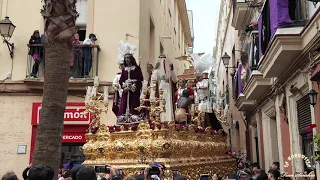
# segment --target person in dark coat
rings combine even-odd
[[[32,68],[32,71],[30,75],[32,77],[37,77],[38,72],[39,68],[39,65],[41,61],[41,56],[43,56],[43,48],[41,39],[40,34],[38,30],[35,30],[29,41],[30,48],[29,51],[29,55],[32,56],[33,61],[34,59],[34,64]]]

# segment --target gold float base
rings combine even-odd
[[[165,172],[167,179],[172,179],[172,170],[178,169],[182,175],[187,177],[187,179],[192,180],[198,180],[200,174],[210,174],[211,177],[216,173],[223,177],[227,176],[230,173],[236,171],[236,163],[234,159],[230,158],[230,156],[226,156],[218,158],[217,157],[211,158],[206,157],[200,158],[167,159],[162,158],[156,159],[152,159],[156,162],[163,163],[166,167],[166,172]],[[128,160],[124,159],[122,160],[110,161],[95,161],[87,160],[82,164],[90,166],[96,166],[109,165],[116,168],[122,168],[127,176],[129,176],[140,173],[141,169],[146,167],[153,161],[150,159],[147,160],[148,164],[142,164],[134,160]]]
[[[165,176],[169,179],[172,179],[172,170],[178,169],[182,175],[186,176],[188,180],[198,179],[200,174],[208,174],[212,175],[216,173],[224,177],[236,170],[236,160],[226,154],[228,147],[226,141],[226,137],[221,134],[213,134],[211,129],[198,129],[192,125],[185,127],[178,127],[172,124],[154,129],[150,129],[150,125],[143,121],[139,125],[137,131],[128,130],[126,131],[121,128],[122,131],[110,133],[109,128],[102,124],[96,134],[88,133],[86,136],[88,141],[83,147],[83,152],[86,156],[86,160],[83,164],[89,166],[100,166],[109,165],[118,168],[122,168],[127,177],[141,172],[141,168],[145,168],[153,162],[160,162],[166,166]]]

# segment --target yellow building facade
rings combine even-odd
[[[92,69],[90,75],[99,77],[101,86],[111,86],[113,79],[119,71],[117,62],[118,54],[118,42],[122,40],[136,46],[136,51],[134,55],[143,72],[144,79],[148,79],[147,68],[147,63],[155,64],[159,55],[165,55],[174,65],[176,75],[181,74],[186,66],[185,62],[174,60],[175,57],[187,54],[188,47],[191,43],[191,34],[185,0],[110,0],[78,0],[77,9],[80,14],[76,24],[79,28],[80,41],[88,37],[90,33],[94,33],[98,39],[94,48]],[[35,29],[43,33],[43,19],[39,12],[43,5],[41,0],[30,0],[26,1],[14,0],[0,0],[0,20],[8,16],[16,28],[9,43],[14,43],[14,54],[11,60],[6,43],[0,44],[0,101],[1,137],[3,146],[0,147],[0,174],[4,174],[8,170],[14,170],[19,176],[29,163],[35,138],[36,128],[41,110],[42,91],[44,71],[43,61],[40,63],[39,74],[38,78],[29,78],[33,63],[32,59],[28,54],[29,50],[28,45],[29,40]],[[88,117],[83,117],[78,114],[84,109],[83,103],[85,91],[85,87],[93,84],[92,78],[79,78],[70,79],[69,92],[65,117],[65,130],[63,140],[64,159],[77,159],[74,161],[82,161],[79,149],[85,141],[84,133],[89,121]],[[112,111],[112,99],[110,95],[109,112],[101,118],[104,124],[115,125],[116,117]],[[114,91],[109,87],[111,95]]]

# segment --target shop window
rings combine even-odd
[[[65,144],[65,142],[62,146],[61,151],[62,151],[61,154],[62,158],[61,156],[62,162],[63,164],[70,163],[72,162],[75,166],[75,164],[80,164],[84,162],[85,158],[84,154],[80,150],[83,144],[75,144],[69,143],[71,144]]]

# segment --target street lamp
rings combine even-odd
[[[310,103],[313,107],[316,105],[317,101],[317,95],[318,93],[313,89],[311,89],[308,94],[309,95]]]
[[[10,43],[9,41],[12,36],[16,26],[9,20],[9,17],[5,17],[5,19],[1,20],[0,23],[0,33],[3,38],[3,42],[7,44],[10,54],[11,58],[13,58],[14,43]]]
[[[221,58],[225,67],[225,68],[229,69],[227,68],[237,68],[235,67],[228,67],[230,59],[230,57],[226,52]]]

